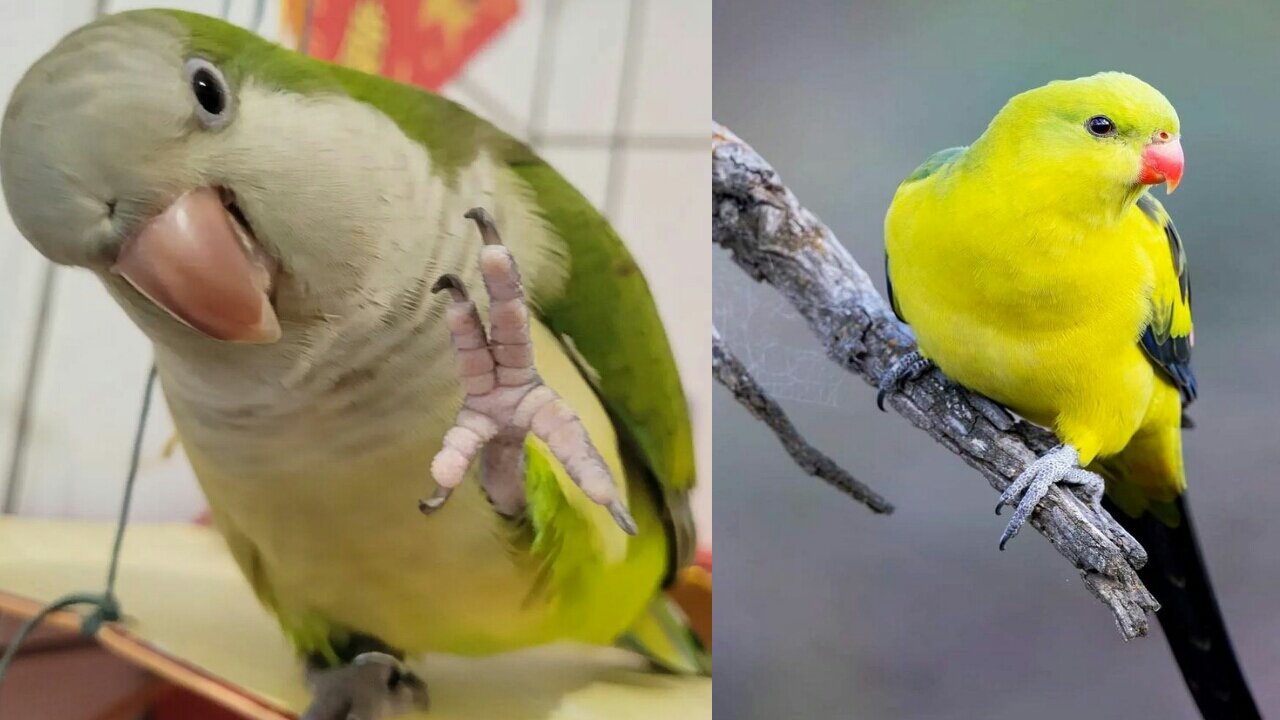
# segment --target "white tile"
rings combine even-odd
[[[10,225],[8,215],[0,212],[0,273],[0,499],[5,496],[17,429],[32,339],[35,329],[38,300],[45,262],[32,250]]]
[[[231,0],[226,20],[256,32],[268,39],[279,42],[281,37],[281,24],[282,0]],[[222,16],[222,0],[206,1],[201,4],[206,7],[199,11],[218,18]],[[253,22],[259,10],[259,4],[261,4],[262,21],[256,28]]]
[[[701,150],[663,151],[631,149],[623,151],[622,196],[614,223],[644,272],[663,319],[684,383],[693,421],[700,489],[695,509],[705,540],[711,537],[711,470],[712,388],[709,380],[711,311],[710,192],[710,166],[707,153]]]
[[[281,22],[282,0],[232,0],[226,5],[227,13],[225,19],[240,26],[259,32],[262,36],[277,42],[282,41]],[[199,13],[217,18],[223,18],[224,0],[167,0],[163,3],[152,0],[107,0],[106,11],[112,13],[130,10],[162,7]],[[260,2],[262,6],[262,21],[259,27],[253,27],[253,22]]]
[[[515,137],[523,140],[527,138],[527,114],[518,114],[511,109],[505,96],[499,93],[492,93],[472,79],[464,77],[451,82],[441,89],[441,94],[459,103],[472,112],[492,123],[500,129]]]
[[[36,403],[24,471],[20,479],[19,511],[25,514],[106,519],[114,517],[118,510],[146,375],[151,359],[150,344],[90,273],[78,270],[60,270],[48,339],[48,350],[36,391]],[[166,408],[158,401],[153,412],[144,453],[134,517],[138,519],[193,519],[205,504],[181,455],[166,461],[160,458],[161,449],[171,432]]]
[[[6,204],[0,201],[0,498],[4,495],[16,427],[16,421],[23,390],[45,262],[14,229]],[[93,18],[93,0],[75,0],[71,2],[34,4],[17,0],[0,0],[0,109],[6,105],[13,88],[31,64],[51,48],[64,34]]]
[[[537,53],[543,13],[542,2],[523,2],[516,17],[500,30],[481,51],[471,58],[463,71],[467,82],[484,89],[485,93],[500,102],[504,110],[500,115],[512,118],[517,128],[499,122],[504,130],[523,137],[529,120]]]
[[[552,49],[546,113],[537,130],[552,134],[583,134],[605,136],[612,134],[615,124],[629,7],[627,0],[560,0],[554,16],[554,31],[551,35]]]
[[[290,47],[295,45],[293,38],[283,32],[282,2],[278,0],[261,0],[265,5],[263,19],[260,26],[255,30],[265,37],[273,41],[283,43]],[[254,15],[254,11],[251,7],[249,12],[238,21],[246,26],[250,25]],[[253,6],[254,2],[246,0],[239,0],[240,4]]]
[[[609,152],[607,148],[581,148],[547,147],[538,149],[539,154],[590,200],[595,207],[603,208],[605,200],[605,191],[609,169]]]
[[[710,0],[637,0],[643,3],[639,70],[636,77],[636,91],[628,131],[635,134],[676,135],[683,136],[701,134],[711,116],[711,95],[712,81],[711,56],[712,17]]]
[[[106,9],[108,13],[122,12],[128,10],[142,9],[159,7],[200,13],[216,17],[220,17],[222,10],[222,0],[166,0],[162,3],[155,0],[107,0]],[[280,0],[267,0],[272,3]]]

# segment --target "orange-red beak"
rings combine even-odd
[[[1184,157],[1179,137],[1164,131],[1157,132],[1151,142],[1146,147],[1142,156],[1142,167],[1138,177],[1138,182],[1144,184],[1153,184],[1166,183],[1166,192],[1172,194],[1180,182],[1184,167]]]

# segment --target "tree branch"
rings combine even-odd
[[[914,347],[914,340],[895,318],[864,272],[826,226],[800,204],[765,160],[728,130],[715,123],[712,138],[713,242],[729,250],[733,260],[753,279],[773,285],[800,313],[823,344],[829,358],[874,386],[896,357]],[[994,489],[1001,491],[1031,462],[1058,442],[1048,430],[1012,418],[991,402],[948,382],[936,369],[888,398],[893,408],[986,477]],[[1114,539],[1115,520],[1095,510],[1071,492],[1054,485],[1029,521],[1079,570],[1088,589],[1111,610],[1121,633],[1127,640],[1147,634],[1148,614],[1159,607]]]
[[[819,478],[878,513],[891,514],[894,507],[877,493],[856,479],[827,456],[808,443],[790,421],[783,410],[764,390],[745,367],[724,344],[717,329],[712,329],[712,367],[715,378],[730,391],[738,401],[756,417],[772,429],[793,460],[807,473]]]

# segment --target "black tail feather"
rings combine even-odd
[[[1105,507],[1146,549],[1151,559],[1140,572],[1140,577],[1162,606],[1157,617],[1186,683],[1203,717],[1207,720],[1251,720],[1260,716],[1235,654],[1205,568],[1186,503],[1181,496],[1175,503],[1183,521],[1176,527],[1169,527],[1148,513],[1139,518],[1131,518],[1108,501]]]

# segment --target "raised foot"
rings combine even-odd
[[[418,502],[424,515],[442,507],[477,457],[481,458],[481,483],[498,513],[512,517],[524,512],[524,441],[530,431],[543,441],[590,500],[607,508],[618,526],[630,535],[637,530],[608,468],[575,413],[536,373],[527,307],[518,268],[509,250],[503,244],[493,220],[483,208],[474,208],[465,215],[475,221],[484,243],[480,253],[480,269],[489,297],[490,326],[487,335],[476,306],[459,277],[445,274],[433,287],[433,292],[449,291],[452,301],[445,314],[455,352],[457,371],[465,391],[465,401],[430,468],[438,486],[432,496]]]
[[[426,684],[410,671],[396,657],[380,652],[368,652],[356,656],[350,664],[333,669],[309,671],[308,679],[313,689],[313,700],[300,720],[380,720],[405,714],[415,709],[426,710],[429,704]]]
[[[922,356],[916,349],[897,359],[886,371],[882,376],[878,384],[877,405],[881,411],[885,411],[884,402],[888,394],[898,391],[904,382],[917,379],[934,366],[933,362]]]

